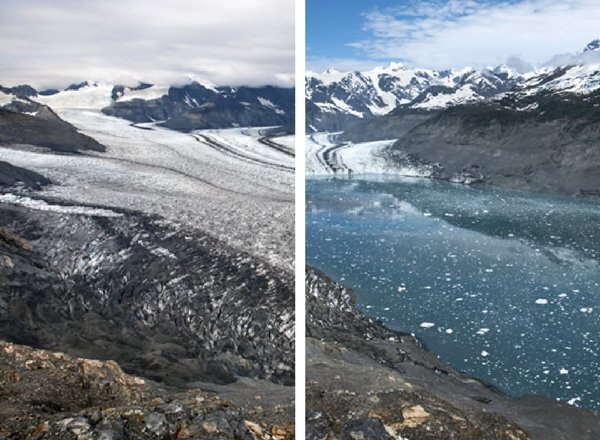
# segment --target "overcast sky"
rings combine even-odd
[[[362,69],[392,61],[399,61],[412,66],[440,68],[472,66],[481,67],[500,64],[508,59],[516,65],[542,65],[560,53],[562,61],[568,60],[571,55],[582,50],[589,41],[600,37],[600,1],[596,0],[374,0],[370,2],[355,0],[307,0],[308,33],[307,64],[309,69],[320,70],[330,67]],[[324,14],[334,16],[336,8],[345,8],[344,19],[329,20],[334,28],[325,28],[321,21]]]
[[[294,0],[27,0],[0,0],[0,85],[13,85],[27,83],[39,88],[60,87],[84,80],[116,82],[131,84],[140,81],[166,84],[185,83],[190,77],[199,81],[208,81],[218,85],[273,85],[292,86],[294,69]]]

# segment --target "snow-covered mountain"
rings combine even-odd
[[[307,126],[310,131],[334,131],[343,127],[350,123],[386,114],[402,104],[417,109],[436,109],[495,96],[510,89],[523,80],[523,76],[503,64],[493,69],[477,70],[471,68],[443,70],[419,69],[411,69],[397,63],[364,72],[342,72],[334,70],[328,70],[322,73],[308,72],[306,80]]]
[[[339,131],[359,122],[387,114],[397,108],[427,111],[437,110],[465,104],[504,97],[508,93],[515,93],[521,96],[535,95],[541,93],[566,93],[583,94],[590,93],[600,88],[600,55],[595,63],[596,53],[600,54],[600,40],[594,40],[565,66],[540,68],[526,73],[520,73],[506,65],[479,70],[471,68],[443,70],[413,69],[396,63],[364,72],[344,72],[330,70],[320,73],[308,72],[306,78],[307,131],[311,132],[322,131]]]
[[[186,132],[198,129],[227,128],[242,126],[285,126],[292,129],[294,118],[294,90],[290,88],[282,88],[270,86],[258,87],[211,87],[194,82],[181,86],[164,86],[142,83],[133,87],[121,85],[86,82],[71,85],[63,90],[50,90],[38,91],[27,85],[23,85],[9,88],[0,86],[0,106],[10,105],[15,102],[37,102],[48,106],[53,109],[62,107],[101,110],[105,114],[126,119],[134,123],[157,122],[169,128]]]

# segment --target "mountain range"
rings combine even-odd
[[[143,83],[133,86],[96,83],[87,81],[71,85],[62,90],[53,89],[39,91],[28,85],[9,87],[0,86],[0,107],[14,112],[32,114],[38,110],[37,104],[43,104],[52,109],[57,102],[60,107],[83,108],[101,109],[104,114],[125,119],[134,123],[156,122],[162,126],[179,131],[187,132],[199,129],[210,129],[240,127],[253,127],[282,126],[289,132],[293,132],[294,112],[294,89],[270,86],[258,87],[213,87],[194,82],[179,86],[162,86]]]
[[[544,67],[527,72],[521,72],[505,64],[483,69],[470,68],[439,70],[412,68],[396,63],[362,72],[357,71],[343,72],[332,69],[320,73],[308,72],[306,76],[306,94],[307,132],[340,131],[352,125],[396,111],[430,112],[471,103],[492,101],[511,96],[512,101],[542,93],[569,94],[584,95],[600,88],[600,62],[597,64],[574,64],[562,66]],[[600,40],[595,40],[588,44],[582,53],[588,55],[592,52],[600,52]],[[527,110],[531,108],[524,106],[519,110]]]
[[[307,132],[332,132],[337,146],[327,152],[332,156],[349,144],[386,140],[391,144],[378,154],[389,167],[400,169],[426,166],[436,170],[433,177],[463,183],[479,183],[519,190],[538,191],[572,195],[600,195],[600,74],[600,40],[594,40],[567,65],[540,68],[530,72],[520,73],[506,65],[480,70],[471,69],[438,71],[422,69],[412,69],[396,64],[366,72],[339,72],[330,70],[320,74],[308,73],[306,85]]]

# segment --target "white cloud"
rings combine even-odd
[[[440,68],[470,66],[479,67],[498,64],[507,61],[540,65],[557,53],[574,52],[582,49],[591,40],[600,36],[598,21],[600,14],[600,3],[596,0],[504,0],[497,2],[478,0],[426,0],[413,1],[410,5],[382,10],[375,10],[365,13],[364,30],[371,35],[366,40],[349,43],[371,59],[396,59],[416,66]]]
[[[220,85],[293,85],[294,57],[294,0],[119,0],[92,1],[85,0],[0,0],[0,66],[0,84],[10,85],[28,83],[40,88],[62,86],[84,80],[132,83],[143,81],[158,83],[182,83],[190,77]]]

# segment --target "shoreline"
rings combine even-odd
[[[385,417],[375,417],[382,421],[384,430],[396,429],[394,434],[416,438],[449,438],[445,437],[412,437],[420,433],[419,429],[438,422],[459,434],[462,428],[441,423],[445,416],[466,418],[486,434],[476,438],[498,438],[498,424],[512,432],[513,438],[554,439],[596,439],[600,433],[600,416],[591,409],[575,407],[546,397],[529,395],[513,398],[492,385],[462,373],[442,362],[414,336],[392,330],[357,309],[354,293],[349,289],[333,281],[320,270],[306,266],[307,321],[307,413],[333,411],[336,415],[328,417],[334,420],[320,431],[338,433],[359,421],[367,423],[377,411],[382,412],[373,401],[381,398],[378,393],[393,390],[398,392],[397,401],[407,403],[415,390],[430,406],[416,402],[430,415],[415,427],[414,423],[399,425]],[[339,403],[336,397],[343,391],[355,397]],[[336,412],[326,402],[331,399],[341,406]],[[493,422],[487,420],[479,421],[483,415],[499,417]],[[442,415],[428,409],[447,406]],[[364,368],[370,372],[369,376],[359,376]],[[307,427],[316,427],[309,415]],[[408,407],[394,409],[404,415]],[[342,390],[331,391],[339,381]],[[316,397],[312,393],[316,390],[320,390]],[[342,364],[346,372],[341,375]],[[371,399],[374,394],[379,395],[377,399]],[[350,376],[345,380],[339,376]]]
[[[566,193],[546,191],[538,191],[501,186],[483,182],[470,183],[458,182],[433,176],[417,176],[392,173],[370,172],[348,174],[317,174],[313,173],[309,174],[305,173],[305,181],[324,181],[328,180],[351,181],[388,182],[407,180],[422,181],[448,184],[471,189],[484,189],[504,191],[510,192],[516,195],[539,196],[557,197],[570,200],[574,199],[592,203],[600,203],[600,191],[596,193],[564,194]]]

